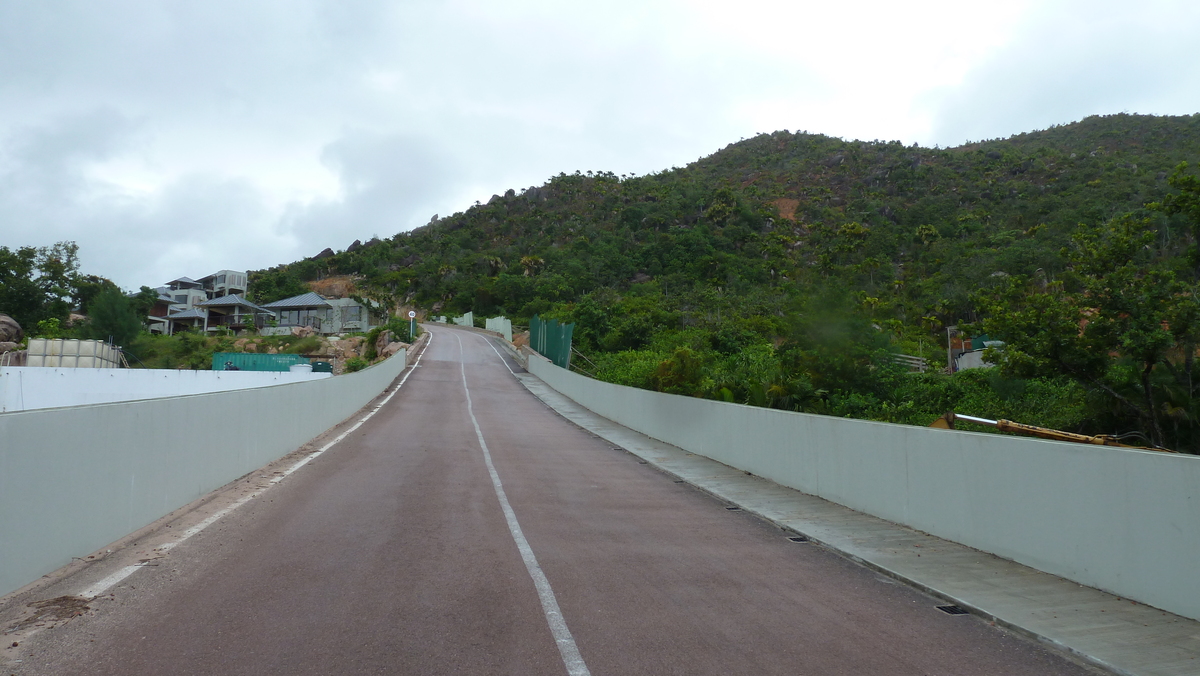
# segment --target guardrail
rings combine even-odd
[[[1195,619],[1200,619],[1200,584],[1196,584],[1195,562],[1200,560],[1200,457],[883,423],[788,412],[659,393],[597,381],[565,370],[536,355],[528,357],[528,370],[566,396],[602,416],[654,438],[835,503],[1012,560],[1049,573]]]
[[[0,541],[0,596],[150,523],[221,486],[292,451],[349,416],[380,394],[404,370],[407,356],[403,350],[390,359],[356,373],[305,382],[189,396],[29,411],[0,413]]]

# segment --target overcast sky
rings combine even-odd
[[[223,269],[259,269],[419,226],[511,188],[520,190],[561,172],[596,170],[641,174],[686,164],[742,138],[781,129],[945,147],[1113,113],[1190,114],[1200,112],[1200,62],[1194,49],[1200,30],[1200,3],[1189,1],[805,2],[541,1],[224,0],[182,1],[0,0],[0,245],[12,247],[74,240],[81,246],[82,271],[108,277],[128,290]]]

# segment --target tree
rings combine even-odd
[[[1177,347],[1193,340],[1198,328],[1194,289],[1180,283],[1162,261],[1154,260],[1151,245],[1157,236],[1147,220],[1124,217],[1099,227],[1080,227],[1063,253],[1069,265],[1064,280],[1042,282],[1014,276],[990,293],[977,299],[986,316],[981,325],[984,332],[1005,342],[1003,350],[992,350],[987,357],[997,363],[1005,374],[1026,377],[1061,373],[1113,402],[1126,418],[1134,418],[1155,446],[1164,444],[1163,420],[1167,412],[1159,405],[1164,376],[1191,383],[1191,359],[1180,360]],[[1183,361],[1189,374],[1177,369],[1176,361]]]
[[[1181,162],[1168,179],[1168,183],[1179,192],[1166,195],[1161,202],[1148,204],[1149,208],[1171,215],[1181,215],[1187,218],[1191,224],[1192,243],[1187,253],[1188,259],[1194,269],[1200,269],[1200,247],[1196,242],[1200,241],[1200,177],[1187,173],[1188,162]]]
[[[114,345],[128,346],[142,329],[142,321],[130,300],[118,289],[114,287],[102,290],[92,301],[88,333],[93,338],[103,340],[111,340]]]
[[[116,284],[106,278],[95,275],[81,275],[76,279],[72,300],[80,313],[85,315],[89,314],[92,300],[102,291],[109,288],[117,288]]]
[[[65,323],[68,317],[78,277],[78,247],[74,242],[64,241],[48,247],[20,247],[14,251],[0,245],[0,311],[12,317],[24,327],[34,327],[41,320],[56,318]]]

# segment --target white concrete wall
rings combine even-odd
[[[485,329],[494,331],[502,335],[508,342],[512,343],[512,327],[511,320],[505,317],[501,316],[500,317],[488,318],[485,321]]]
[[[208,371],[155,369],[0,367],[0,413],[6,412],[188,395],[260,387],[328,378],[333,374],[326,373],[295,374],[288,372]]]
[[[221,486],[292,451],[360,409],[381,392],[403,371],[407,355],[403,350],[390,359],[356,373],[313,381],[189,396],[6,413],[0,413],[0,596],[130,533]]]
[[[535,355],[528,358],[529,370],[558,391],[600,415],[662,441],[839,504],[1016,561],[1029,566],[1185,616],[1200,619],[1200,588],[1195,567],[1200,560],[1200,457],[871,422],[771,410],[653,392],[596,381],[562,369]]]

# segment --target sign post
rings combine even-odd
[[[416,312],[411,310],[408,312],[408,316],[410,319],[410,333],[409,337],[410,343],[413,339],[415,334],[415,322]]]

